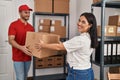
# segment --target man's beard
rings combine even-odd
[[[28,18],[24,17],[22,17],[23,20],[28,21],[29,20],[29,16]]]

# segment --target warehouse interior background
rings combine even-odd
[[[91,12],[91,5],[93,2],[93,0],[70,0],[70,38],[71,38],[75,36],[80,34],[77,31],[77,24],[80,14],[82,14],[84,12]],[[7,26],[5,29],[7,30],[9,26],[10,23],[15,20],[19,18],[18,8],[21,4],[25,4],[29,5],[33,10],[34,8],[34,0],[0,0],[0,6],[5,6],[3,5],[7,6],[6,5],[8,6],[6,9],[9,14],[5,13],[7,14],[6,18],[7,18],[6,24]],[[15,74],[14,76],[14,71],[11,57],[12,51],[11,52],[11,48],[9,45],[7,48],[7,53],[10,53],[8,54],[7,54],[7,58],[9,62],[7,62],[7,64],[9,67],[9,68],[11,79],[8,80],[14,80]],[[48,69],[43,69],[37,70],[37,75],[44,75],[49,74],[62,73],[62,68],[52,68]],[[118,9],[111,9],[107,8],[106,11],[106,23],[104,24],[108,24],[108,17],[111,15],[116,15],[120,14],[120,10]],[[100,25],[101,16],[100,13],[101,13],[100,8],[95,8],[94,13],[96,17],[97,20],[97,24]],[[99,80],[99,67],[95,65],[93,65],[94,72],[95,74],[95,78]],[[31,66],[28,76],[32,76],[32,67],[33,67],[31,63]],[[34,12],[31,12],[31,16],[29,21],[32,25],[32,13]],[[0,57],[0,63],[2,63],[2,59],[4,58]],[[105,68],[105,72],[107,72],[109,68]],[[0,55],[4,55],[1,52],[2,52],[0,48],[0,54]],[[4,29],[0,27],[0,32],[2,32],[2,29]],[[3,34],[1,35],[7,36],[7,34],[7,33]],[[106,75],[105,73],[105,76],[106,80],[107,80]],[[0,11],[2,11],[2,8],[0,7],[1,10]],[[1,21],[0,25],[3,23]],[[7,37],[5,38],[7,41]],[[2,17],[3,18],[1,15],[0,18]],[[4,67],[3,65],[2,67]]]

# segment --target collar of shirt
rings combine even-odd
[[[26,24],[19,19],[18,18],[18,22],[21,24],[26,25],[24,26],[28,25],[28,22],[27,23],[27,24]]]

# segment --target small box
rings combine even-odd
[[[39,22],[40,25],[49,26],[51,25],[51,20],[49,19],[40,19]]]
[[[58,13],[69,14],[69,0],[54,0],[54,13]]]
[[[120,27],[117,27],[117,36],[120,36]]]
[[[35,58],[35,67],[36,69],[45,68],[46,66],[45,62],[46,62],[45,58],[41,59],[37,58]]]
[[[64,57],[62,56],[56,56],[55,58],[55,62],[64,62]]]
[[[64,26],[51,26],[50,29],[50,33],[60,35],[60,38],[66,38],[66,27]]]
[[[117,32],[117,26],[106,26],[107,31],[106,34],[108,36],[116,36]]]
[[[38,28],[38,32],[43,32],[50,33],[50,26],[46,26],[40,25]]]
[[[61,20],[52,20],[51,23],[52,26],[61,26],[62,23]]]
[[[64,60],[64,56],[63,55],[59,55],[55,57],[55,67],[59,67],[63,66]]]
[[[34,8],[35,12],[45,12],[52,13],[52,0],[34,0]]]
[[[107,25],[109,26],[105,26],[105,36],[116,36],[117,34],[117,26],[113,26]],[[98,36],[101,36],[101,26],[98,26],[97,28],[97,32]]]
[[[96,3],[102,1],[100,0],[93,0],[93,3]]]
[[[47,63],[46,66],[47,64],[47,68],[51,68],[55,67],[54,64],[55,63]]]
[[[110,73],[120,73],[120,67],[110,67],[109,70]]]
[[[46,62],[49,63],[54,63],[55,60],[54,57],[48,57],[47,59],[46,57]]]
[[[60,39],[59,35],[45,33],[37,32],[27,32],[26,39],[26,44],[25,42],[26,47],[30,50],[33,55],[34,56],[38,58],[42,58],[49,57],[55,55],[57,55],[57,52],[59,51],[47,49],[40,49],[40,50],[35,48],[36,43],[40,42],[38,41],[41,40],[45,42],[43,43],[49,43],[47,44],[54,43],[59,43]]]
[[[54,66],[57,67],[62,67],[63,66],[63,62],[55,62]]]
[[[120,26],[120,15],[116,15],[112,16],[109,16],[109,20],[108,24],[111,25],[113,25]]]

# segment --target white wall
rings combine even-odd
[[[70,0],[70,38],[71,38],[76,35],[77,31],[76,20],[76,16],[77,12],[76,14],[77,10],[76,5],[76,0]],[[18,19],[19,18],[18,7],[23,4],[27,4],[28,5],[32,8],[34,9],[34,0],[14,0],[15,11],[14,9],[15,13],[15,18]],[[43,75],[52,74],[59,73],[63,73],[63,68],[51,68],[49,69],[42,69],[36,70],[37,75]],[[32,67],[33,67],[31,63],[31,66],[28,76],[32,76]],[[32,24],[32,12],[31,15],[29,22]]]
[[[92,0],[77,0],[77,20],[79,18],[80,14],[82,14],[84,12],[91,12],[91,8]],[[108,16],[118,14],[120,14],[120,10],[116,9],[107,9],[109,8],[105,9],[106,11],[106,22],[105,22],[107,26],[108,22]],[[100,8],[94,8],[94,13],[96,17],[98,25],[102,24],[101,23],[100,18],[101,20],[101,14],[100,16],[101,10]],[[93,65],[94,72],[95,74],[95,78],[99,80],[99,67],[95,65]],[[105,68],[105,76],[106,80],[107,80],[106,76],[106,72],[110,69],[109,68]]]

